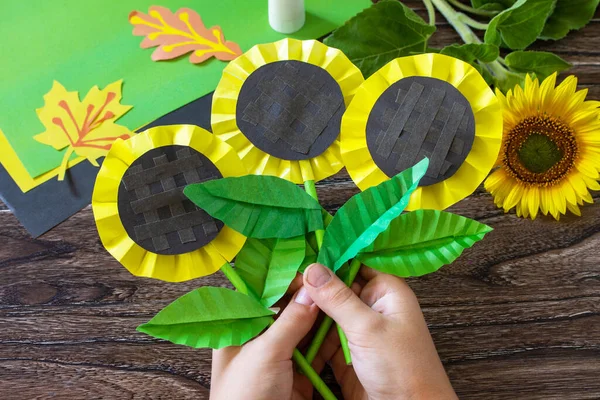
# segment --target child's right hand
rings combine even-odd
[[[335,329],[330,334],[322,352],[335,354],[331,362],[337,380],[341,386],[345,399],[457,399],[437,353],[416,297],[404,280],[362,266],[361,275],[366,282],[360,293],[360,298],[328,269],[318,264],[313,264],[304,272],[304,286],[318,307],[340,324],[348,339],[353,365],[347,367],[341,348],[334,350],[332,346],[340,346]]]

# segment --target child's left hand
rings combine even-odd
[[[292,359],[293,351],[310,330],[316,320],[319,310],[307,294],[306,289],[301,288],[274,323],[260,336],[242,346],[230,347],[214,351],[212,365],[211,400],[250,399],[312,399],[313,387],[308,379],[294,370]],[[313,366],[317,373],[320,373],[329,357],[325,356],[314,359]]]

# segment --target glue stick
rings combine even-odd
[[[281,33],[288,34],[295,32],[302,28],[305,22],[305,15],[304,0],[269,0],[268,4],[269,24],[274,30]]]

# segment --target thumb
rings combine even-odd
[[[270,328],[258,339],[267,346],[275,357],[282,360],[286,360],[291,358],[293,351],[299,343],[308,333],[316,320],[318,313],[318,307],[315,306],[306,289],[307,288],[301,287]]]
[[[361,324],[367,319],[372,317],[373,311],[357,297],[352,290],[348,287],[328,268],[320,264],[312,264],[304,271],[304,286],[313,300],[318,306],[322,310],[339,324],[345,332],[352,331],[351,327],[356,325],[357,323]]]

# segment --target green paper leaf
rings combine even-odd
[[[472,44],[466,44],[460,45],[454,44],[445,47],[441,49],[440,53],[457,58],[466,62],[473,63],[476,59],[484,63],[489,63],[495,61],[499,56],[499,50],[498,46],[484,43],[480,44],[470,43]]]
[[[303,274],[305,269],[310,265],[317,262],[318,246],[316,236],[314,232],[306,234],[306,242],[305,257],[297,271]],[[323,215],[324,225],[324,229],[328,226],[333,219],[333,216],[323,209],[322,211]]]
[[[486,43],[499,46],[504,43],[511,49],[524,49],[534,42],[542,32],[546,20],[553,11],[556,0],[518,0],[514,5],[495,16],[490,22],[484,37]]]
[[[397,57],[406,56],[412,53],[423,53],[427,46],[427,40],[435,31],[435,27],[429,25],[412,10],[396,0],[386,0],[377,3],[358,14],[324,40],[324,44],[341,49],[348,57],[362,72],[366,79],[381,67]]]
[[[407,205],[411,195],[426,172],[429,165],[429,160],[425,158],[414,166],[404,171],[376,186],[355,195],[338,210],[325,232],[323,244],[318,258],[318,262],[336,271],[346,262],[354,257],[364,248],[370,245],[382,231],[387,228],[391,220],[400,215]]]
[[[374,242],[360,253],[358,257],[363,264],[382,272],[391,274],[401,277],[410,277],[421,276],[438,270],[441,266],[449,264],[459,257],[464,250],[483,238],[485,234],[493,230],[488,226],[461,216],[437,210],[418,210],[413,212],[406,213],[393,220],[385,231],[380,234]]]
[[[525,73],[532,72],[541,80],[555,72],[560,72],[570,68],[571,64],[554,54],[549,52],[535,51],[515,51],[505,56],[505,61],[508,67],[517,72],[521,72]]]
[[[557,40],[565,37],[570,30],[576,30],[586,26],[593,17],[600,0],[557,0],[556,6],[553,13],[548,19],[544,28],[541,34],[541,39],[550,39]]]
[[[242,345],[262,332],[269,324],[274,313],[249,296],[225,288],[215,287],[203,287],[185,294],[167,306],[148,322],[139,326],[137,330],[154,337],[167,340],[173,343],[198,348],[208,347],[218,349],[228,346],[237,346]]]
[[[308,232],[323,229],[323,220],[319,203],[296,185],[286,180],[271,176],[248,175],[240,177],[229,177],[186,186],[183,193],[197,205],[213,217],[222,221],[229,227],[249,237],[256,238],[287,238],[303,235]]]
[[[265,307],[269,307],[276,303],[286,292],[290,284],[294,278],[305,256],[306,244],[305,235],[292,238],[282,239],[248,239],[235,260],[235,266],[238,273],[251,290],[251,294]]]

